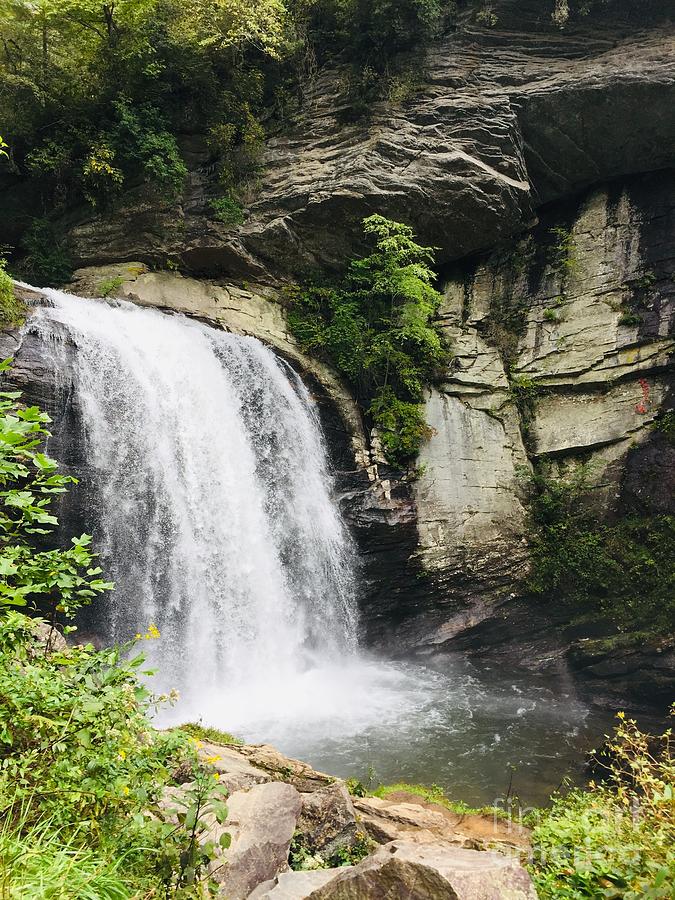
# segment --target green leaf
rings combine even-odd
[[[226,832],[221,834],[219,838],[219,842],[220,846],[224,849],[229,849],[231,845],[231,834]]]

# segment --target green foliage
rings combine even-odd
[[[565,477],[551,477],[540,472],[533,476],[533,494],[530,505],[530,542],[533,560],[533,571],[528,585],[534,594],[579,610],[601,612],[609,616],[620,626],[634,630],[644,627],[651,632],[669,628],[675,614],[675,567],[672,550],[675,543],[675,518],[668,516],[629,516],[612,523],[600,523],[593,507],[592,472],[588,466],[578,466]]]
[[[181,190],[187,171],[179,152],[175,137],[167,128],[163,115],[154,107],[148,104],[133,105],[125,96],[112,102],[114,113],[114,122],[106,136],[110,145],[115,148],[121,160],[133,171],[141,172],[146,180],[158,186],[169,197],[176,196]]]
[[[393,391],[387,388],[382,390],[371,403],[369,413],[380,437],[385,455],[389,461],[401,463],[416,456],[422,443],[431,437],[432,431],[424,419],[424,407],[420,404],[403,401],[397,398]]]
[[[228,733],[214,727],[206,726],[199,722],[183,723],[179,729],[193,738],[203,741],[224,745],[232,744],[235,745],[240,745],[244,742],[239,738],[235,737]]]
[[[0,605],[25,606],[40,599],[49,599],[49,611],[54,617],[58,611],[70,615],[74,610],[113,586],[100,578],[100,569],[94,565],[94,557],[89,548],[90,538],[86,535],[73,539],[71,547],[64,550],[34,550],[34,535],[47,536],[58,522],[49,508],[53,497],[64,492],[74,479],[58,474],[56,463],[41,452],[40,445],[48,434],[45,425],[51,420],[35,407],[21,407],[18,402],[20,393],[2,392],[0,396],[0,519]],[[9,360],[0,364],[0,372],[8,370]]]
[[[657,280],[655,273],[649,270],[645,270],[640,274],[627,279],[623,286],[625,290],[620,305],[614,309],[620,313],[618,320],[618,326],[631,327],[641,326],[643,320],[643,312],[650,309],[652,305],[653,295],[652,289]]]
[[[594,898],[670,900],[675,879],[675,765],[672,735],[669,729],[656,741],[639,730],[635,722],[620,713],[618,729],[604,751],[608,780],[586,792],[575,790],[565,797],[556,798],[551,809],[544,812],[532,835],[534,860],[531,870],[541,900],[579,900]]]
[[[0,329],[6,329],[16,327],[24,322],[25,314],[25,309],[24,305],[16,295],[14,289],[12,279],[6,271],[6,261],[0,257]]]
[[[385,799],[392,794],[403,793],[411,794],[420,798],[427,803],[436,803],[460,815],[483,815],[505,817],[506,813],[502,810],[495,807],[488,807],[474,808],[462,801],[455,801],[447,797],[442,787],[436,784],[429,786],[407,783],[397,783],[389,785],[381,785],[369,794]]]
[[[477,23],[482,26],[492,28],[498,23],[498,17],[494,10],[493,6],[486,2],[476,13],[475,18]]]
[[[63,492],[74,479],[57,474],[56,464],[41,451],[49,418],[35,407],[22,407],[19,393],[0,392],[0,745],[0,813],[4,824],[0,839],[0,865],[4,897],[127,897],[149,896],[202,897],[206,867],[230,838],[224,834],[217,848],[208,837],[211,820],[225,820],[224,793],[212,772],[198,764],[195,741],[182,731],[156,732],[148,716],[157,703],[172,698],[154,698],[140,679],[145,659],[135,648],[142,635],[123,646],[97,651],[91,645],[64,647],[55,640],[56,619],[70,621],[80,608],[113,586],[101,578],[87,535],[75,538],[66,549],[44,549],[57,520],[49,507],[54,496]],[[188,768],[192,785],[174,795],[171,805],[159,804],[174,771]],[[151,625],[144,639],[157,636],[157,629]],[[16,606],[29,609],[33,618],[17,611]],[[47,619],[34,616],[39,610]]]
[[[176,197],[183,185],[186,170],[175,137],[182,132],[206,135],[230,128],[230,144],[213,152],[223,156],[229,183],[249,174],[259,158],[263,134],[260,120],[267,96],[267,82],[284,80],[280,59],[294,55],[298,37],[282,0],[198,0],[190,5],[177,0],[118,0],[114,3],[93,3],[88,0],[41,0],[33,4],[22,2],[3,4],[0,13],[4,51],[0,59],[0,100],[6,132],[11,138],[16,169],[40,180],[42,193],[51,209],[60,209],[84,197],[97,206],[113,203],[123,186],[144,181],[168,199]]]
[[[675,445],[675,412],[671,410],[663,413],[655,420],[653,427],[666,438],[671,445]]]
[[[114,276],[101,280],[98,286],[98,291],[101,297],[107,298],[117,292],[117,290],[124,284],[124,278],[120,276]]]
[[[42,286],[60,286],[69,281],[72,275],[73,269],[71,260],[63,241],[59,239],[51,222],[46,219],[35,219],[25,234],[23,240],[23,247],[27,254],[21,261],[21,271],[30,282]]]
[[[349,379],[360,402],[377,428],[388,459],[393,465],[403,465],[414,456],[429,432],[423,418],[421,405],[425,388],[439,376],[449,359],[449,353],[433,320],[441,298],[433,286],[433,249],[416,244],[411,227],[372,215],[364,221],[364,231],[374,245],[372,254],[351,262],[343,282],[335,286],[299,288],[289,292],[289,324],[303,349],[330,362]]]
[[[639,326],[642,322],[642,318],[639,314],[629,310],[625,310],[621,312],[617,323],[621,326],[630,327]]]
[[[332,855],[325,857],[307,846],[304,836],[299,833],[295,834],[291,843],[289,854],[289,865],[293,871],[307,871],[357,865],[360,861],[373,852],[377,845],[363,832],[357,832],[355,839],[349,846],[339,847]]]
[[[21,817],[18,826],[7,817],[0,833],[0,880],[3,900],[52,900],[131,900],[132,895],[123,872],[123,858],[113,859],[84,845],[73,837],[62,839],[51,820],[41,819],[33,823]]]
[[[394,54],[411,50],[431,40],[440,34],[446,22],[455,14],[455,4],[433,0],[316,0],[305,5],[307,19],[306,27],[313,41],[325,53],[326,49],[334,51],[341,50],[359,62],[376,66],[380,70],[384,62]]]
[[[510,374],[509,385],[509,393],[516,405],[520,417],[521,431],[526,446],[531,445],[531,427],[534,420],[537,398],[540,392],[540,388],[530,375],[524,374]]]
[[[549,265],[560,280],[562,298],[565,298],[568,280],[578,269],[579,264],[577,254],[576,242],[570,230],[561,226],[550,228],[549,233],[554,242],[547,248],[547,258]]]
[[[234,199],[230,197],[222,197],[211,200],[209,204],[213,212],[216,219],[223,224],[235,226],[242,224],[244,220],[244,214],[241,205]]]

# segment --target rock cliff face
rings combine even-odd
[[[439,258],[447,262],[487,248],[533,224],[539,207],[601,180],[672,165],[675,124],[670,111],[675,104],[674,30],[666,2],[643,4],[638,17],[632,3],[614,2],[612,12],[562,32],[551,23],[549,6],[537,0],[500,0],[491,4],[498,21],[492,28],[476,24],[477,3],[462,4],[459,28],[416,60],[415,84],[404,87],[405,100],[375,104],[368,119],[345,124],[344,72],[332,70],[321,73],[304,90],[305,102],[296,124],[269,140],[261,186],[248,201],[246,222],[234,231],[209,219],[207,202],[215,189],[213,167],[204,148],[196,138],[185,141],[185,153],[192,173],[181,209],[164,208],[138,191],[129,195],[115,214],[77,214],[69,219],[76,257],[81,265],[139,258],[161,263],[169,256],[196,273],[274,279],[282,273],[317,266],[340,266],[359,243],[359,220],[374,212],[413,223],[423,240],[439,248]]]
[[[675,236],[675,178],[664,172],[598,187],[561,209],[549,209],[532,233],[448,280],[442,321],[458,355],[445,383],[428,400],[428,416],[436,432],[420,455],[424,473],[416,487],[420,555],[426,569],[438,572],[447,598],[477,596],[478,602],[462,609],[425,638],[439,644],[486,616],[485,596],[509,593],[526,568],[522,474],[538,457],[552,459],[561,470],[571,462],[593,462],[602,487],[600,516],[631,504],[641,510],[672,511],[675,482],[675,450],[653,427],[655,417],[672,395],[675,303],[673,248]],[[529,394],[528,410],[518,412],[518,389]],[[510,382],[505,373],[503,355],[512,354]]]
[[[369,120],[345,124],[340,71],[322,72],[310,86],[298,124],[268,142],[264,173],[243,225],[234,231],[212,221],[206,212],[213,187],[210,160],[198,141],[185,142],[191,176],[181,209],[168,209],[138,191],[129,193],[114,214],[73,211],[66,223],[78,263],[90,267],[76,278],[74,290],[95,295],[103,277],[120,276],[120,296],[202,317],[221,327],[259,336],[292,362],[313,384],[335,452],[341,500],[362,550],[365,624],[369,640],[394,651],[496,653],[508,663],[566,671],[570,663],[593,678],[617,677],[603,695],[616,704],[630,695],[631,674],[645,664],[632,649],[623,653],[623,670],[603,674],[603,647],[584,653],[570,649],[579,635],[546,611],[513,600],[528,567],[524,472],[544,456],[562,470],[572,462],[594,460],[601,488],[598,516],[629,510],[673,512],[675,450],[653,424],[659,410],[672,409],[675,287],[675,31],[666,3],[646,2],[638,19],[633,5],[616,1],[612,21],[589,19],[563,32],[553,27],[539,0],[501,0],[492,4],[499,20],[493,29],[476,25],[476,4],[460,4],[460,27],[418,61],[423,83],[402,102],[376,104]],[[374,211],[412,223],[421,239],[439,248],[444,295],[441,322],[454,349],[454,363],[427,401],[427,418],[435,433],[421,453],[421,476],[415,484],[393,478],[369,447],[358,410],[336,375],[301,354],[286,328],[277,282],[301,268],[338,266],[359,247],[360,219]],[[659,678],[672,685],[675,651],[661,646]],[[145,269],[173,259],[194,279]],[[40,369],[36,359],[18,367],[25,383]],[[256,286],[234,284],[244,276]]]

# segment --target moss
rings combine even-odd
[[[438,804],[459,815],[481,815],[496,816],[501,818],[506,817],[504,810],[494,807],[487,806],[478,808],[470,806],[462,801],[452,800],[446,796],[442,788],[436,784],[429,786],[401,782],[389,785],[382,785],[369,793],[369,795],[384,799],[396,793],[407,793],[418,797],[426,802]]]
[[[492,299],[489,314],[484,331],[486,339],[497,348],[507,370],[511,368],[516,359],[519,341],[527,326],[527,308],[526,301],[520,297],[513,297],[509,292],[501,296]]]
[[[98,286],[98,291],[101,297],[106,298],[115,293],[119,287],[121,287],[124,282],[124,278],[120,276],[116,276],[101,280]]]
[[[206,726],[198,722],[180,724],[179,730],[186,733],[195,739],[222,745],[242,745],[244,741],[228,733],[214,727]]]
[[[668,411],[665,412],[657,418],[653,425],[654,429],[663,435],[664,435],[669,444],[675,445],[675,411]]]
[[[619,651],[628,650],[635,648],[644,648],[644,643],[654,637],[648,631],[640,630],[597,639],[586,639],[583,643],[583,652],[584,656],[592,656],[602,657]]]
[[[16,295],[11,277],[6,271],[4,260],[0,260],[0,329],[8,329],[17,327],[21,325],[25,319],[26,308],[24,302]]]
[[[574,611],[605,615],[626,633],[641,631],[654,635],[671,632],[675,609],[675,561],[672,551],[675,541],[675,517],[664,515],[628,515],[613,522],[599,522],[594,497],[594,484],[589,466],[578,466],[564,477],[556,477],[542,468],[531,477],[532,493],[530,502],[529,535],[533,566],[529,587],[531,594]]]

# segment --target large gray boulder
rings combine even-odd
[[[290,785],[278,782],[254,785],[250,790],[234,793],[227,801],[228,817],[223,829],[231,834],[231,846],[221,858],[213,862],[211,876],[220,886],[218,896],[230,900],[244,900],[261,884],[275,879],[280,872],[286,869],[290,845],[302,804],[300,795],[296,789]]]
[[[495,853],[466,850],[440,843],[417,844],[404,841],[397,841],[385,845],[352,869],[345,871],[309,895],[312,900],[402,900],[500,900],[536,900],[537,895],[526,870],[514,859]]]

